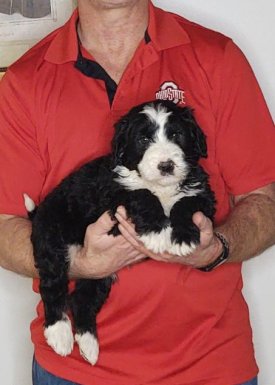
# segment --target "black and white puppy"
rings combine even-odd
[[[74,292],[68,296],[68,272],[71,257],[83,244],[86,229],[88,225],[95,222],[107,209],[113,217],[118,206],[123,205],[134,224],[138,235],[147,248],[155,252],[168,252],[179,255],[185,255],[191,253],[199,243],[200,237],[199,231],[192,221],[192,216],[196,211],[201,211],[212,220],[215,212],[215,199],[208,183],[208,176],[198,162],[201,157],[207,157],[207,152],[205,136],[194,119],[191,109],[178,107],[172,102],[154,101],[135,107],[116,124],[111,154],[95,159],[67,177],[36,208],[30,198],[25,194],[25,204],[32,222],[32,240],[35,260],[40,276],[40,290],[45,310],[45,326],[44,335],[49,345],[59,354],[64,356],[70,354],[73,348],[74,341],[71,324],[66,312],[71,309],[76,332],[75,339],[84,358],[92,364],[97,362],[99,351],[96,327],[96,316],[107,298],[113,281],[111,276],[101,279],[85,279],[77,280]],[[119,233],[116,225],[111,232],[114,236]]]

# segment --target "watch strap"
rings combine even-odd
[[[221,241],[223,248],[222,252],[213,262],[203,267],[197,269],[204,272],[209,272],[211,271],[218,266],[224,263],[228,259],[229,255],[229,246],[228,242],[224,236],[220,233],[218,232],[214,232],[215,236]]]

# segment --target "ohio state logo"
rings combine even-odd
[[[174,82],[170,81],[171,82],[165,82],[161,85],[160,89],[156,94],[156,99],[163,100],[168,100],[173,102],[176,104],[180,103],[181,104],[185,104],[185,94],[184,90],[179,89],[179,88]]]

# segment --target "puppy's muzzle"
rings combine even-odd
[[[172,175],[174,172],[175,162],[170,159],[166,160],[168,161],[163,161],[159,163],[157,167],[160,171],[161,175],[165,176],[166,175]]]

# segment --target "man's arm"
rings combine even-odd
[[[240,262],[260,254],[275,243],[275,183],[266,186],[253,191],[251,193],[234,197],[233,202],[234,207],[226,222],[215,230],[222,233],[228,241],[230,245],[230,255],[229,262]]]
[[[114,237],[108,234],[109,230],[114,226],[114,222],[106,212],[95,223],[88,226],[84,242],[84,247],[79,250],[76,248],[74,256],[71,252],[71,264],[69,273],[72,278],[101,278],[112,274],[126,266],[139,261],[146,257],[138,251],[122,236]],[[38,277],[38,272],[34,265],[34,261],[32,244],[30,239],[31,233],[31,222],[27,219],[15,216],[0,214],[0,266],[6,269],[28,277]]]
[[[255,190],[247,194],[234,197],[232,210],[229,216],[225,222],[217,228],[213,229],[212,222],[201,213],[194,214],[193,220],[200,230],[200,244],[194,253],[184,257],[180,257],[168,254],[155,254],[144,249],[143,245],[139,242],[138,249],[152,258],[157,260],[169,262],[182,263],[196,268],[205,266],[213,262],[222,253],[222,245],[220,241],[214,234],[214,230],[220,232],[228,240],[230,251],[228,262],[241,262],[259,254],[275,243],[275,184],[271,184]],[[137,245],[138,239],[134,230],[134,226],[127,221],[126,214],[123,208],[119,208],[117,218],[120,223],[119,228],[126,239],[134,245]]]
[[[0,266],[6,269],[28,277],[37,277],[38,275],[37,271],[34,266],[34,261],[32,249],[32,245],[30,240],[31,230],[31,222],[27,219],[14,216],[0,214]]]

